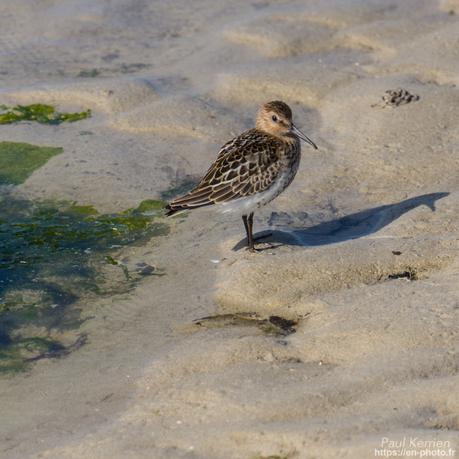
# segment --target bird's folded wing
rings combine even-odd
[[[168,205],[171,210],[193,208],[220,203],[252,195],[268,189],[275,181],[281,167],[278,153],[279,143],[270,136],[255,130],[251,130],[234,139],[223,146],[217,158],[204,177],[196,187],[186,195],[175,200]]]

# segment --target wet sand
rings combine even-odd
[[[455,1],[353,1],[155,2],[67,0],[59,2],[21,0],[0,5],[0,104],[50,103],[68,111],[93,110],[91,119],[52,127],[28,123],[0,127],[3,140],[64,148],[13,191],[30,199],[64,199],[94,206],[102,212],[118,212],[199,177],[228,138],[251,126],[259,103],[280,98],[291,105],[297,125],[319,145],[318,152],[305,148],[297,178],[286,192],[256,215],[256,231],[272,231],[255,256],[243,250],[243,222],[208,211],[170,220],[170,232],[147,243],[123,248],[119,255],[129,266],[144,262],[161,269],[166,275],[147,277],[129,292],[75,303],[85,318],[78,331],[87,335],[86,345],[62,358],[38,360],[28,372],[0,378],[0,456],[10,459],[41,458],[302,458],[373,458],[385,438],[395,442],[416,437],[420,442],[413,450],[458,449],[459,421],[459,183],[459,91],[459,3]],[[227,317],[255,312],[261,320],[276,316],[295,321],[295,333],[286,334]],[[387,90],[403,88],[420,98],[388,107],[382,98]],[[222,319],[195,324],[195,319],[224,314]]]

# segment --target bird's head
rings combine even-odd
[[[285,103],[281,101],[272,101],[264,104],[260,109],[257,116],[256,125],[257,128],[278,137],[284,138],[294,136],[304,141],[316,149],[318,148],[314,142],[310,139],[295,126],[292,120],[292,112],[289,106]]]

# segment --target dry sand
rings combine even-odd
[[[66,109],[93,109],[93,118],[57,128],[22,124],[1,128],[5,140],[64,146],[64,152],[35,172],[17,192],[36,198],[56,197],[94,204],[99,210],[122,210],[204,171],[222,143],[251,124],[259,103],[281,98],[292,106],[297,124],[321,147],[317,152],[305,149],[299,173],[289,190],[256,215],[256,228],[274,231],[256,255],[241,250],[242,222],[204,212],[173,220],[172,234],[146,246],[127,249],[124,255],[133,262],[140,260],[160,266],[167,275],[142,282],[133,292],[84,305],[88,319],[81,328],[90,335],[87,345],[63,359],[38,361],[30,373],[0,380],[0,456],[6,459],[149,458],[372,458],[383,441],[406,441],[406,451],[459,450],[459,2],[426,0],[273,1],[184,1],[22,0],[0,3],[0,103],[50,102]],[[193,320],[206,315],[257,312],[261,318],[277,315],[297,321],[296,333],[286,336],[267,335],[258,327],[224,322],[194,327]],[[395,107],[384,107],[381,98],[388,89],[404,88],[421,98]],[[404,273],[413,280],[390,278]]]

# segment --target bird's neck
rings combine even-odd
[[[300,140],[297,135],[291,132],[285,133],[272,132],[274,131],[270,130],[263,129],[258,126],[257,125],[256,129],[272,137],[284,143],[286,143],[292,146],[300,143]]]
[[[290,132],[281,136],[282,140],[290,145],[295,146],[299,146],[300,144],[300,140],[298,136],[295,134]]]

